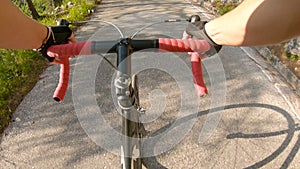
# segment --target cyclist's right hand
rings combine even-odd
[[[189,36],[194,37],[201,38],[205,40],[210,44],[212,48],[209,51],[205,52],[205,55],[209,57],[217,53],[221,50],[222,46],[215,43],[207,34],[205,30],[205,23],[206,25],[207,21],[201,21],[200,17],[197,15],[192,15],[189,20],[192,23],[188,25],[186,29],[186,32]]]

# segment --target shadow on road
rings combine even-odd
[[[241,138],[245,139],[266,138],[279,135],[286,135],[284,140],[278,148],[268,156],[262,160],[257,162],[253,162],[251,166],[245,168],[259,168],[269,163],[281,154],[289,145],[296,131],[300,130],[299,124],[295,124],[293,119],[288,112],[281,108],[273,105],[257,103],[246,103],[244,104],[234,104],[225,106],[223,110],[227,110],[239,108],[263,108],[275,111],[277,113],[281,114],[286,120],[288,124],[288,129],[277,131],[271,132],[259,133],[249,134],[240,132],[228,134],[225,139],[237,139]],[[288,168],[291,163],[299,151],[300,143],[300,135],[298,135],[298,139],[280,168]],[[223,109],[221,108],[214,108],[210,110],[205,110],[198,112],[196,116],[189,115],[178,120],[182,122],[176,123],[179,124],[184,123],[194,118],[206,115],[210,113],[215,113]],[[149,157],[144,159],[143,164],[148,168],[153,168],[166,169],[166,167],[161,164],[157,161],[156,157]],[[167,125],[152,133],[149,137],[156,135],[172,128],[177,126],[173,126],[173,122]]]

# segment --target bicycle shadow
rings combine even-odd
[[[256,162],[250,166],[245,168],[259,168],[269,163],[277,157],[287,148],[291,141],[296,131],[300,131],[300,127],[299,124],[295,124],[295,122],[291,115],[285,110],[279,107],[273,105],[257,103],[245,103],[243,104],[235,104],[224,106],[224,108],[220,107],[214,108],[210,110],[204,110],[197,113],[192,115],[187,116],[177,120],[177,125],[179,125],[195,118],[206,115],[210,113],[215,113],[221,110],[226,110],[238,108],[264,108],[272,110],[277,112],[281,114],[287,120],[288,124],[288,129],[279,131],[262,133],[252,134],[247,134],[239,132],[226,135],[226,139],[243,138],[264,138],[281,135],[285,134],[287,135],[281,145],[272,153],[268,156],[262,160],[258,162]],[[300,145],[300,133],[296,142],[281,166],[281,168],[288,168],[299,151]],[[143,164],[148,168],[166,169],[167,168],[158,162],[155,156],[151,157],[143,158]],[[152,133],[151,133],[150,137],[154,135],[158,135],[163,132],[172,128],[175,127],[173,123],[168,124],[163,127]],[[153,148],[156,146],[152,146]]]

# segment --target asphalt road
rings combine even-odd
[[[144,168],[194,168],[204,169],[211,168],[288,168],[295,169],[300,167],[300,129],[298,116],[299,108],[299,99],[274,69],[270,66],[251,48],[223,47],[218,56],[203,60],[205,80],[210,94],[203,98],[197,98],[194,93],[190,69],[189,56],[185,54],[144,52],[139,52],[133,55],[133,72],[138,73],[142,103],[147,112],[143,117],[146,129],[150,131],[149,137],[144,140]],[[52,95],[58,81],[59,65],[52,65],[41,75],[41,79],[32,90],[24,99],[14,114],[13,120],[5,132],[1,142],[0,151],[0,168],[6,169],[15,168],[89,168],[120,168],[119,144],[119,136],[114,134],[120,130],[121,120],[115,100],[113,86],[114,69],[98,55],[87,57],[79,57],[71,60],[72,72],[68,92],[63,102],[59,104],[52,102]],[[172,18],[179,18],[184,19],[193,14],[198,14],[206,20],[215,17],[209,12],[183,0],[146,0],[103,0],[92,17],[90,22],[77,29],[76,36],[79,41],[92,40],[111,40],[121,37],[114,28],[95,20],[103,20],[111,22],[120,27],[125,36],[129,36],[144,26]],[[182,31],[185,29],[187,22],[155,24],[139,33],[136,38],[163,37],[182,38]],[[114,64],[115,58],[111,55],[105,56]]]

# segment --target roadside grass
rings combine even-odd
[[[13,113],[22,100],[25,95],[33,88],[35,84],[39,79],[40,75],[49,64],[49,63],[36,52],[32,50],[8,50],[0,49],[0,131],[1,135],[11,120]],[[56,25],[56,21],[62,18],[67,19],[71,21],[76,21],[83,20],[87,19],[89,15],[94,7],[94,5],[102,2],[98,0],[64,0],[61,6],[55,9],[51,5],[49,0],[32,0],[37,10],[42,17],[39,22],[45,25]],[[19,3],[19,1],[15,1],[15,3],[25,14],[30,15],[27,5]]]
[[[39,75],[46,67],[48,65],[46,61],[35,52],[34,51],[16,50],[5,50],[1,49],[0,52],[0,129],[1,133],[5,128],[10,120],[13,112],[21,101],[24,96],[30,91],[36,82],[39,78]]]

